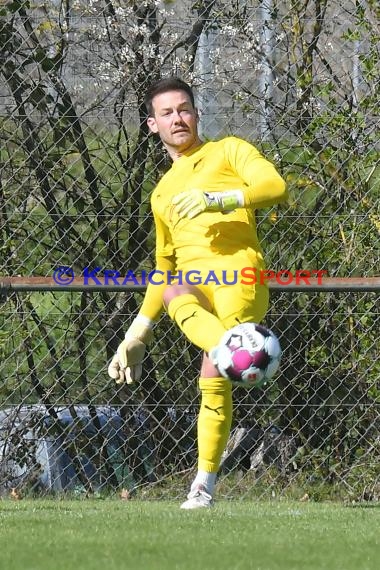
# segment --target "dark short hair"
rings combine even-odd
[[[154,97],[160,94],[170,91],[183,91],[188,94],[193,107],[195,107],[195,101],[193,92],[191,87],[184,81],[177,77],[173,76],[174,77],[164,78],[159,80],[151,85],[147,90],[144,101],[146,109],[148,116],[154,116],[152,101]]]

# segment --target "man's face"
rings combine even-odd
[[[154,114],[148,118],[148,125],[153,133],[158,133],[162,141],[170,154],[175,153],[182,153],[200,144],[197,129],[198,116],[187,93],[183,91],[175,90],[177,91],[170,91],[157,95],[153,98],[152,103]]]

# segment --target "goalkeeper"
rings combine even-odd
[[[221,376],[214,364],[213,351],[226,330],[241,322],[261,322],[268,308],[268,288],[260,283],[253,285],[233,284],[232,276],[245,267],[264,269],[263,254],[256,234],[255,209],[268,207],[286,199],[285,183],[272,164],[263,157],[255,147],[240,138],[228,137],[218,141],[203,142],[198,135],[198,116],[191,87],[177,77],[159,80],[148,90],[145,102],[148,114],[148,125],[152,133],[158,134],[173,163],[170,169],[162,178],[152,193],[151,202],[156,231],[156,269],[166,275],[181,271],[182,275],[197,270],[204,277],[201,284],[195,285],[165,280],[162,285],[149,284],[140,311],[130,327],[109,366],[109,375],[117,381],[130,383],[140,378],[145,348],[152,340],[152,329],[164,309],[192,343],[204,351],[199,381],[201,402],[197,425],[198,453],[198,470],[187,499],[180,507],[187,509],[211,506],[219,463],[230,433],[232,417],[232,384]],[[210,270],[220,278],[208,284],[204,283]]]

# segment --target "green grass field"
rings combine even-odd
[[[218,502],[214,509],[205,511],[180,511],[178,503],[105,500],[44,500],[0,501],[0,569],[5,570],[172,570],[235,570],[378,570],[380,566],[380,505],[354,506],[326,503],[266,502]]]

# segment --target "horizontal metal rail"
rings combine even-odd
[[[120,285],[112,281],[112,279],[96,275],[96,282],[91,282],[83,277],[74,277],[70,283],[58,284],[52,277],[34,276],[0,276],[0,294],[5,294],[11,292],[55,291],[68,292],[98,291],[121,292],[144,292],[147,287],[146,283],[130,283],[122,284],[123,277],[118,278]],[[270,290],[284,292],[380,292],[380,276],[374,277],[337,277],[309,278],[307,282],[293,279],[289,284],[284,284],[273,279],[267,281]]]

